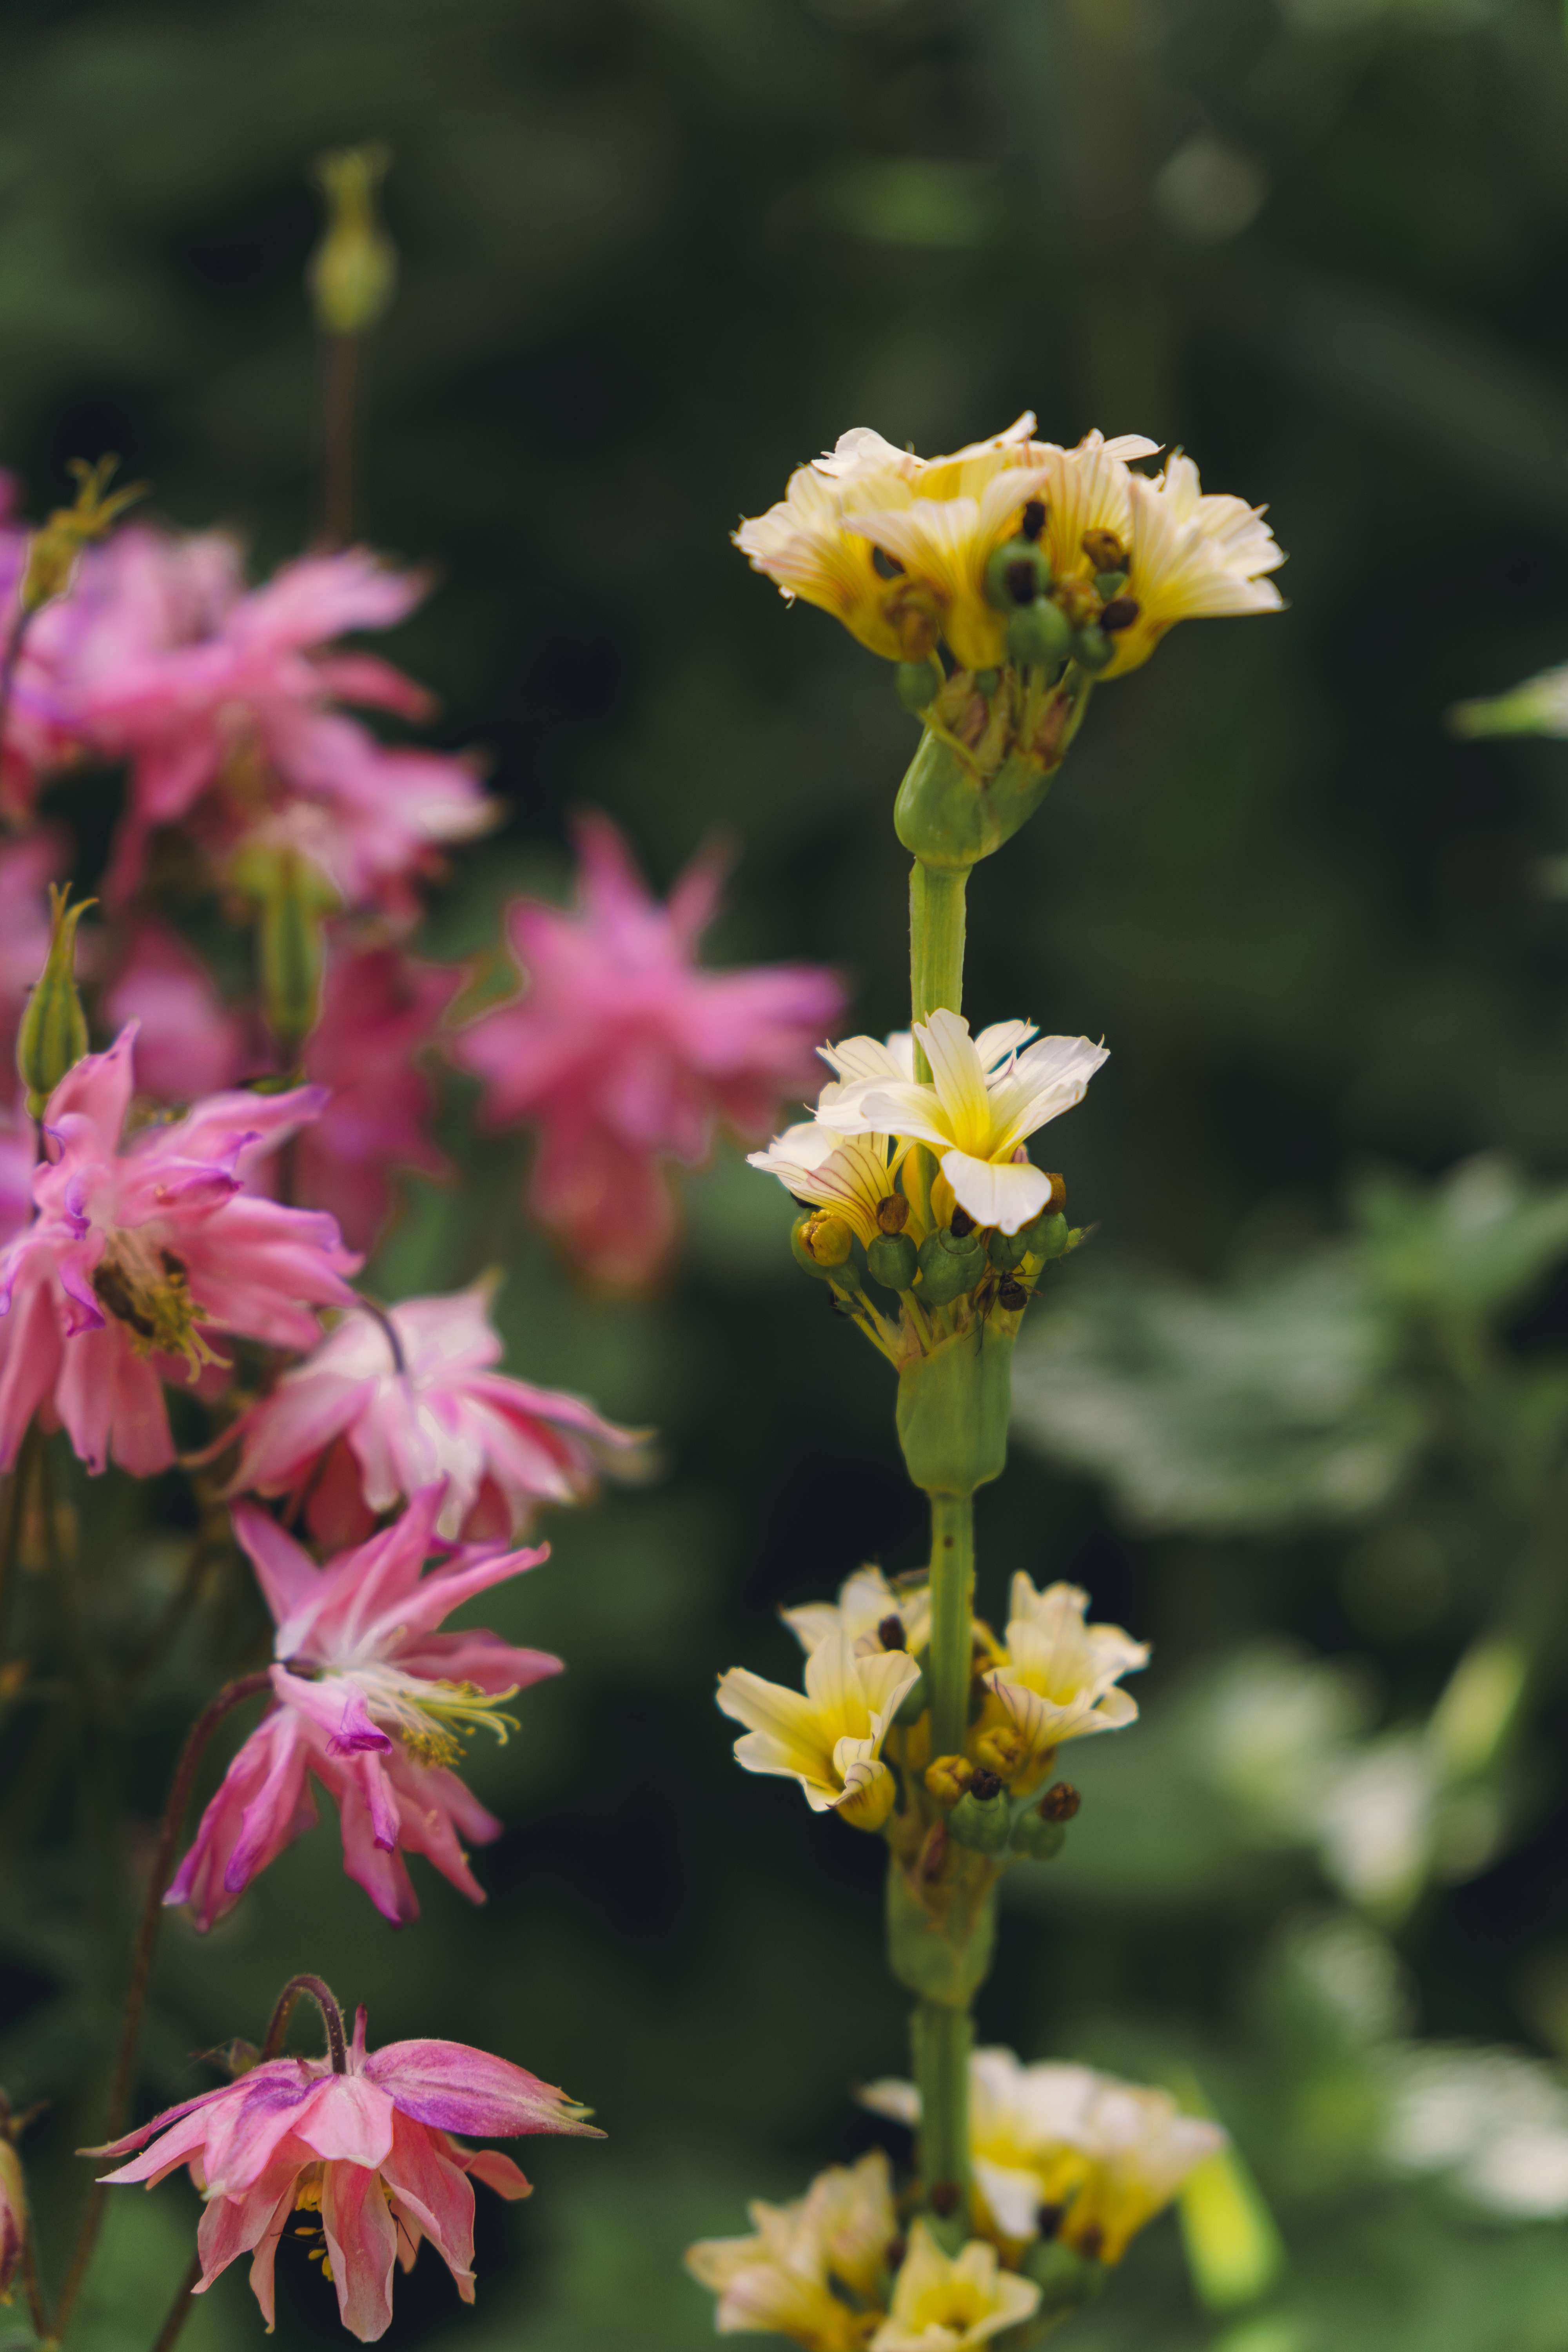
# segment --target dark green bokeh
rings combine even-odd
[[[948,448],[1035,408],[1051,437],[1138,429],[1191,450],[1209,484],[1265,500],[1290,557],[1284,618],[1190,627],[1099,702],[1044,814],[973,883],[970,1005],[1108,1036],[1115,1057],[1051,1150],[1104,1249],[1206,1276],[1251,1235],[1305,1253],[1367,1160],[1432,1173],[1484,1146],[1555,1173],[1568,1150],[1565,917],[1538,888],[1538,861],[1563,845],[1558,750],[1452,743],[1443,709],[1568,653],[1568,57],[1551,0],[346,0],[34,5],[1,27],[0,426],[37,511],[74,455],[115,447],[179,525],[232,520],[271,562],[312,530],[317,365],[301,296],[318,148],[384,136],[403,289],[371,362],[362,468],[363,529],[442,581],[395,649],[443,695],[442,740],[488,745],[512,823],[435,902],[434,952],[489,945],[508,889],[562,881],[564,814],[594,803],[626,823],[661,884],[714,831],[743,845],[716,954],[833,960],[853,977],[858,1027],[901,1018],[904,869],[888,819],[913,733],[880,664],[747,574],[724,535],[847,425]],[[678,2272],[679,2247],[869,2141],[847,2085],[902,2067],[902,2019],[879,1969],[878,1849],[733,1769],[710,1685],[725,1664],[788,1671],[775,1604],[824,1595],[863,1557],[912,1565],[922,1528],[896,1461],[889,1381],[790,1266],[784,1200],[729,1160],[692,1185],[679,1285],[634,1311],[582,1300],[517,1213],[518,1152],[468,1141],[470,1097],[450,1086],[447,1126],[467,1170],[461,1194],[416,1186],[375,1278],[389,1292],[448,1286],[499,1262],[511,1366],[662,1431],[662,1482],[552,1528],[555,1559],[495,1606],[496,1622],[571,1663],[473,1777],[507,1822],[479,1914],[424,1875],[425,1920],[396,1937],[341,1877],[326,1825],[274,1867],[211,1942],[168,1934],[143,2089],[150,2102],[208,2080],[185,2053],[259,2027],[279,1979],[310,1966],[371,2006],[374,2036],[447,2032],[501,2049],[596,2105],[609,2144],[538,2148],[534,2206],[481,2218],[479,2309],[463,2316],[432,2256],[400,2288],[391,2344],[629,2352],[707,2341],[710,2306]],[[1234,2349],[1557,2347],[1568,2263],[1556,2228],[1482,2223],[1363,2164],[1364,2050],[1411,2030],[1325,2008],[1298,1906],[1328,1898],[1294,1857],[1260,1864],[1166,1768],[1184,1680],[1259,1634],[1381,1657],[1402,1706],[1425,1703],[1477,1620],[1489,1573],[1484,1525],[1453,1591],[1357,1613],[1347,1537],[1285,1527],[1218,1539],[1129,1535],[1087,1476],[1054,1474],[1025,1451],[979,1513],[985,1605],[999,1612],[1006,1571],[1071,1577],[1156,1646],[1145,1728],[1089,1760],[1068,1863],[1016,1906],[983,2034],[1161,2075],[1195,2065],[1285,2217],[1304,2312]],[[1427,2031],[1542,2047],[1568,1928],[1547,1770],[1528,1842],[1422,1912],[1403,1940]],[[5,1868],[2,2070],[17,2097],[48,2095],[52,2250],[74,2119],[68,2089],[103,2034],[120,1948],[56,1859]],[[90,1731],[123,1830],[152,1820],[182,1725],[245,1637],[242,1598],[219,1592],[131,1720]],[[182,2260],[189,2193],[173,2184],[126,2216],[93,2345],[146,2345]],[[1072,2342],[1183,2347],[1211,2341],[1163,2223]],[[117,1539],[112,1501],[89,1498],[105,1627],[150,1614],[176,1557]],[[281,2265],[280,2342],[333,2339],[328,2299],[303,2263]],[[187,2340],[247,2343],[259,2324],[233,2278]],[[67,794],[90,853],[103,817]]]

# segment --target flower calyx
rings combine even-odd
[[[88,1053],[88,1030],[75,976],[76,936],[80,919],[97,901],[89,898],[71,904],[69,886],[49,885],[51,932],[44,967],[27,999],[17,1034],[16,1066],[26,1093],[26,1108],[32,1118],[41,1117],[48,1097],[71,1067]]]

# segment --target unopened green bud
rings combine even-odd
[[[1010,1823],[1008,1801],[993,1775],[981,1772],[947,1816],[948,1832],[959,1843],[989,1855],[1003,1852],[1007,1845]]]
[[[397,251],[377,216],[376,192],[391,161],[388,149],[378,144],[326,153],[317,159],[316,173],[327,200],[328,226],[308,265],[307,281],[318,325],[325,334],[343,336],[360,335],[376,324],[390,305],[396,286]]]
[[[913,1286],[918,1266],[916,1246],[906,1231],[895,1234],[879,1233],[867,1246],[868,1267],[872,1278],[888,1290],[898,1294],[907,1291]]]
[[[975,690],[988,699],[995,694],[1001,682],[1001,672],[999,668],[993,667],[976,671],[973,675]]]
[[[1055,2239],[1043,2236],[1031,2248],[1025,2261],[1026,2274],[1041,2289],[1040,2319],[1058,2320],[1095,2299],[1104,2288],[1109,2273],[1104,2263]]]
[[[1072,1243],[1065,1216],[1058,1211],[1042,1215],[1028,1231],[1030,1235],[1030,1253],[1048,1262],[1063,1255]]]
[[[1114,647],[1103,629],[1091,624],[1078,631],[1072,641],[1073,656],[1079,667],[1092,675],[1101,672],[1108,667],[1114,656]]]
[[[51,935],[43,971],[28,995],[17,1034],[16,1066],[26,1091],[28,1115],[41,1118],[49,1096],[72,1066],[86,1055],[89,1039],[76,982],[74,964],[77,929],[83,913],[97,901],[88,899],[70,905],[68,886],[49,885]]]
[[[1024,1813],[1012,1826],[1010,1843],[1013,1851],[1029,1859],[1042,1862],[1054,1859],[1061,1851],[1066,1833],[1064,1822],[1043,1819],[1037,1811],[1031,1810]]]
[[[942,1306],[972,1290],[983,1274],[985,1262],[984,1246],[975,1233],[957,1241],[945,1230],[931,1234],[921,1244],[917,1256],[921,1276],[921,1297],[928,1303]]]
[[[291,1063],[311,1033],[318,1020],[325,956],[325,919],[341,904],[333,887],[321,870],[295,848],[267,845],[242,852],[230,867],[230,881],[253,900],[257,915],[258,966],[263,1013],[269,1031]]]
[[[923,1670],[896,1711],[894,1720],[899,1726],[907,1727],[915,1724],[925,1712],[930,1703],[927,1677]]]
[[[81,459],[71,460],[68,468],[79,486],[73,507],[56,509],[31,537],[18,594],[23,616],[27,616],[69,590],[77,561],[85,546],[103,537],[126,508],[145,494],[145,484],[133,484],[110,493],[108,486],[120,461],[110,455],[91,465]]]
[[[1005,542],[992,552],[985,568],[984,587],[986,599],[996,610],[1008,611],[1029,605],[1037,598],[1047,594],[1053,583],[1049,564],[1040,545],[1020,536]]]
[[[895,670],[895,690],[902,707],[915,715],[922,714],[934,700],[944,681],[938,665],[931,661],[921,663],[900,663]]]
[[[1066,657],[1073,644],[1072,629],[1058,607],[1047,599],[1016,612],[1007,625],[1007,648],[1009,658],[1017,667],[1055,669]]]
[[[1097,593],[1103,602],[1111,602],[1119,596],[1127,584],[1128,573],[1123,570],[1100,572],[1096,574],[1094,585]]]

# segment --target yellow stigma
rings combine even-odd
[[[184,1262],[166,1247],[153,1251],[134,1234],[123,1232],[115,1234],[92,1275],[92,1287],[100,1304],[131,1331],[134,1349],[143,1357],[156,1351],[183,1357],[193,1384],[206,1365],[225,1366],[226,1361],[209,1346],[197,1327],[207,1319],[206,1310],[191,1296]]]

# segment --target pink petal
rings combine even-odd
[[[546,2132],[600,2137],[604,2135],[581,2120],[580,2110],[561,2092],[512,2063],[464,2044],[440,2040],[410,2040],[383,2046],[367,2056],[364,2076],[386,2087],[401,2111],[436,2127],[471,2136],[510,2136]]]

